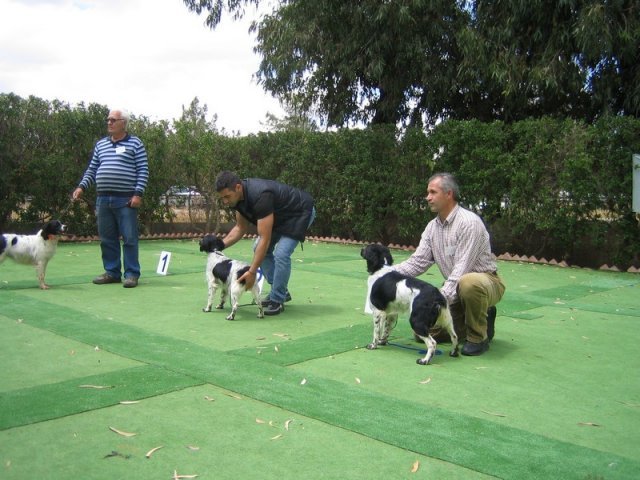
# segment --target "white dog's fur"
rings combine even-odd
[[[203,312],[211,312],[216,290],[219,286],[221,290],[220,302],[215,309],[222,309],[228,294],[230,295],[232,311],[225,319],[234,320],[238,308],[241,295],[247,290],[245,284],[238,282],[238,278],[242,276],[249,268],[249,263],[230,259],[221,252],[224,247],[223,241],[212,235],[206,235],[200,242],[200,251],[208,252],[206,275],[208,287],[208,296],[207,305],[203,308]],[[263,308],[259,297],[260,293],[260,288],[257,281],[251,289],[252,296],[259,309],[258,318],[264,318]]]
[[[0,235],[0,264],[8,257],[21,264],[34,265],[36,269],[39,285],[41,289],[49,289],[49,287],[45,282],[45,276],[48,263],[55,254],[60,236],[67,227],[57,220],[52,220],[44,225],[36,234],[32,235],[4,234]]]

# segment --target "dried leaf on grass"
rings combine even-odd
[[[149,458],[151,457],[153,453],[162,448],[164,447],[162,446],[158,446],[148,451],[145,456],[147,457],[145,458]]]
[[[133,433],[119,430],[113,427],[109,427],[110,430],[122,436],[129,437],[131,437],[137,435],[136,433]]]
[[[602,425],[596,423],[590,422],[579,422],[578,425],[584,426],[588,426],[599,427]]]
[[[256,418],[256,423],[261,424],[265,424],[266,422],[265,420],[258,418]]]
[[[428,377],[428,378],[424,380],[419,382],[421,384],[427,384],[431,382],[432,378],[430,377]]]
[[[186,448],[192,451],[199,451],[200,449],[200,447],[188,445],[187,444]]]
[[[300,383],[301,385],[305,385],[307,383],[307,379],[305,378],[303,378]]]
[[[242,397],[239,396],[234,394],[229,393],[225,393],[225,395],[238,400],[242,400]]]
[[[96,389],[109,389],[114,388],[113,386],[101,385],[90,385],[84,384],[86,385],[79,385],[79,388]]]
[[[355,378],[356,383],[360,384],[361,382],[360,378],[356,377]]]
[[[120,401],[119,404],[126,405],[130,405],[139,403],[141,401]]]
[[[279,351],[279,350],[278,346],[275,346],[274,349],[277,354]]]
[[[113,450],[108,454],[103,457],[104,458],[121,457],[126,459],[130,459],[131,457],[131,455],[125,455],[117,451]]]
[[[420,462],[419,461],[415,461],[413,464],[411,469],[411,473],[415,473],[419,470],[420,464]]]
[[[290,419],[285,422],[285,430],[289,431],[289,426],[293,420],[291,419]]]
[[[211,401],[209,402],[215,401],[215,398],[210,397],[208,396],[204,396],[204,399],[207,401]]]
[[[280,434],[278,435],[277,435],[273,437],[271,437],[271,440],[277,440],[283,437],[283,436],[284,435]]]
[[[178,474],[176,470],[175,469],[172,478],[172,480],[189,479],[196,478],[199,476],[197,475],[186,475]]]
[[[506,417],[506,415],[501,413],[491,412],[486,411],[482,410],[483,413],[494,416],[499,417]]]
[[[285,333],[273,333],[273,335],[282,338],[286,338],[290,337],[290,335]]]

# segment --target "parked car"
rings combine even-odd
[[[162,202],[174,207],[184,207],[188,205],[200,205],[202,202],[202,195],[193,186],[189,187],[171,186],[161,198]]]

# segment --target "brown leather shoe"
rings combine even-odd
[[[128,277],[124,279],[123,287],[126,288],[135,288],[138,284],[138,277]]]
[[[99,285],[115,283],[121,283],[121,279],[110,276],[109,274],[105,272],[101,275],[93,279],[92,283]]]

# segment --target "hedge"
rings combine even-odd
[[[461,204],[481,214],[491,233],[495,252],[538,256],[583,266],[615,265],[622,269],[640,266],[640,225],[632,209],[632,153],[640,153],[640,119],[628,117],[604,117],[592,125],[565,119],[545,118],[514,122],[445,121],[427,133],[412,128],[399,135],[394,125],[329,132],[285,131],[233,137],[222,135],[198,116],[185,115],[175,122],[151,122],[145,117],[134,117],[130,130],[144,140],[148,151],[151,175],[140,217],[143,231],[171,228],[172,211],[164,194],[171,186],[192,186],[202,193],[208,222],[191,228],[215,232],[223,222],[213,186],[216,173],[223,169],[235,170],[239,175],[272,178],[306,189],[315,197],[318,215],[311,231],[313,235],[416,246],[425,225],[432,217],[425,200],[427,178],[436,171],[456,173],[461,185]],[[1,94],[0,107],[0,229],[27,230],[47,218],[61,216],[75,235],[95,235],[94,194],[86,194],[84,203],[70,203],[70,194],[87,166],[95,141],[105,134],[107,107],[93,104],[72,107],[59,101],[49,102],[33,97],[24,99],[12,94]]]

